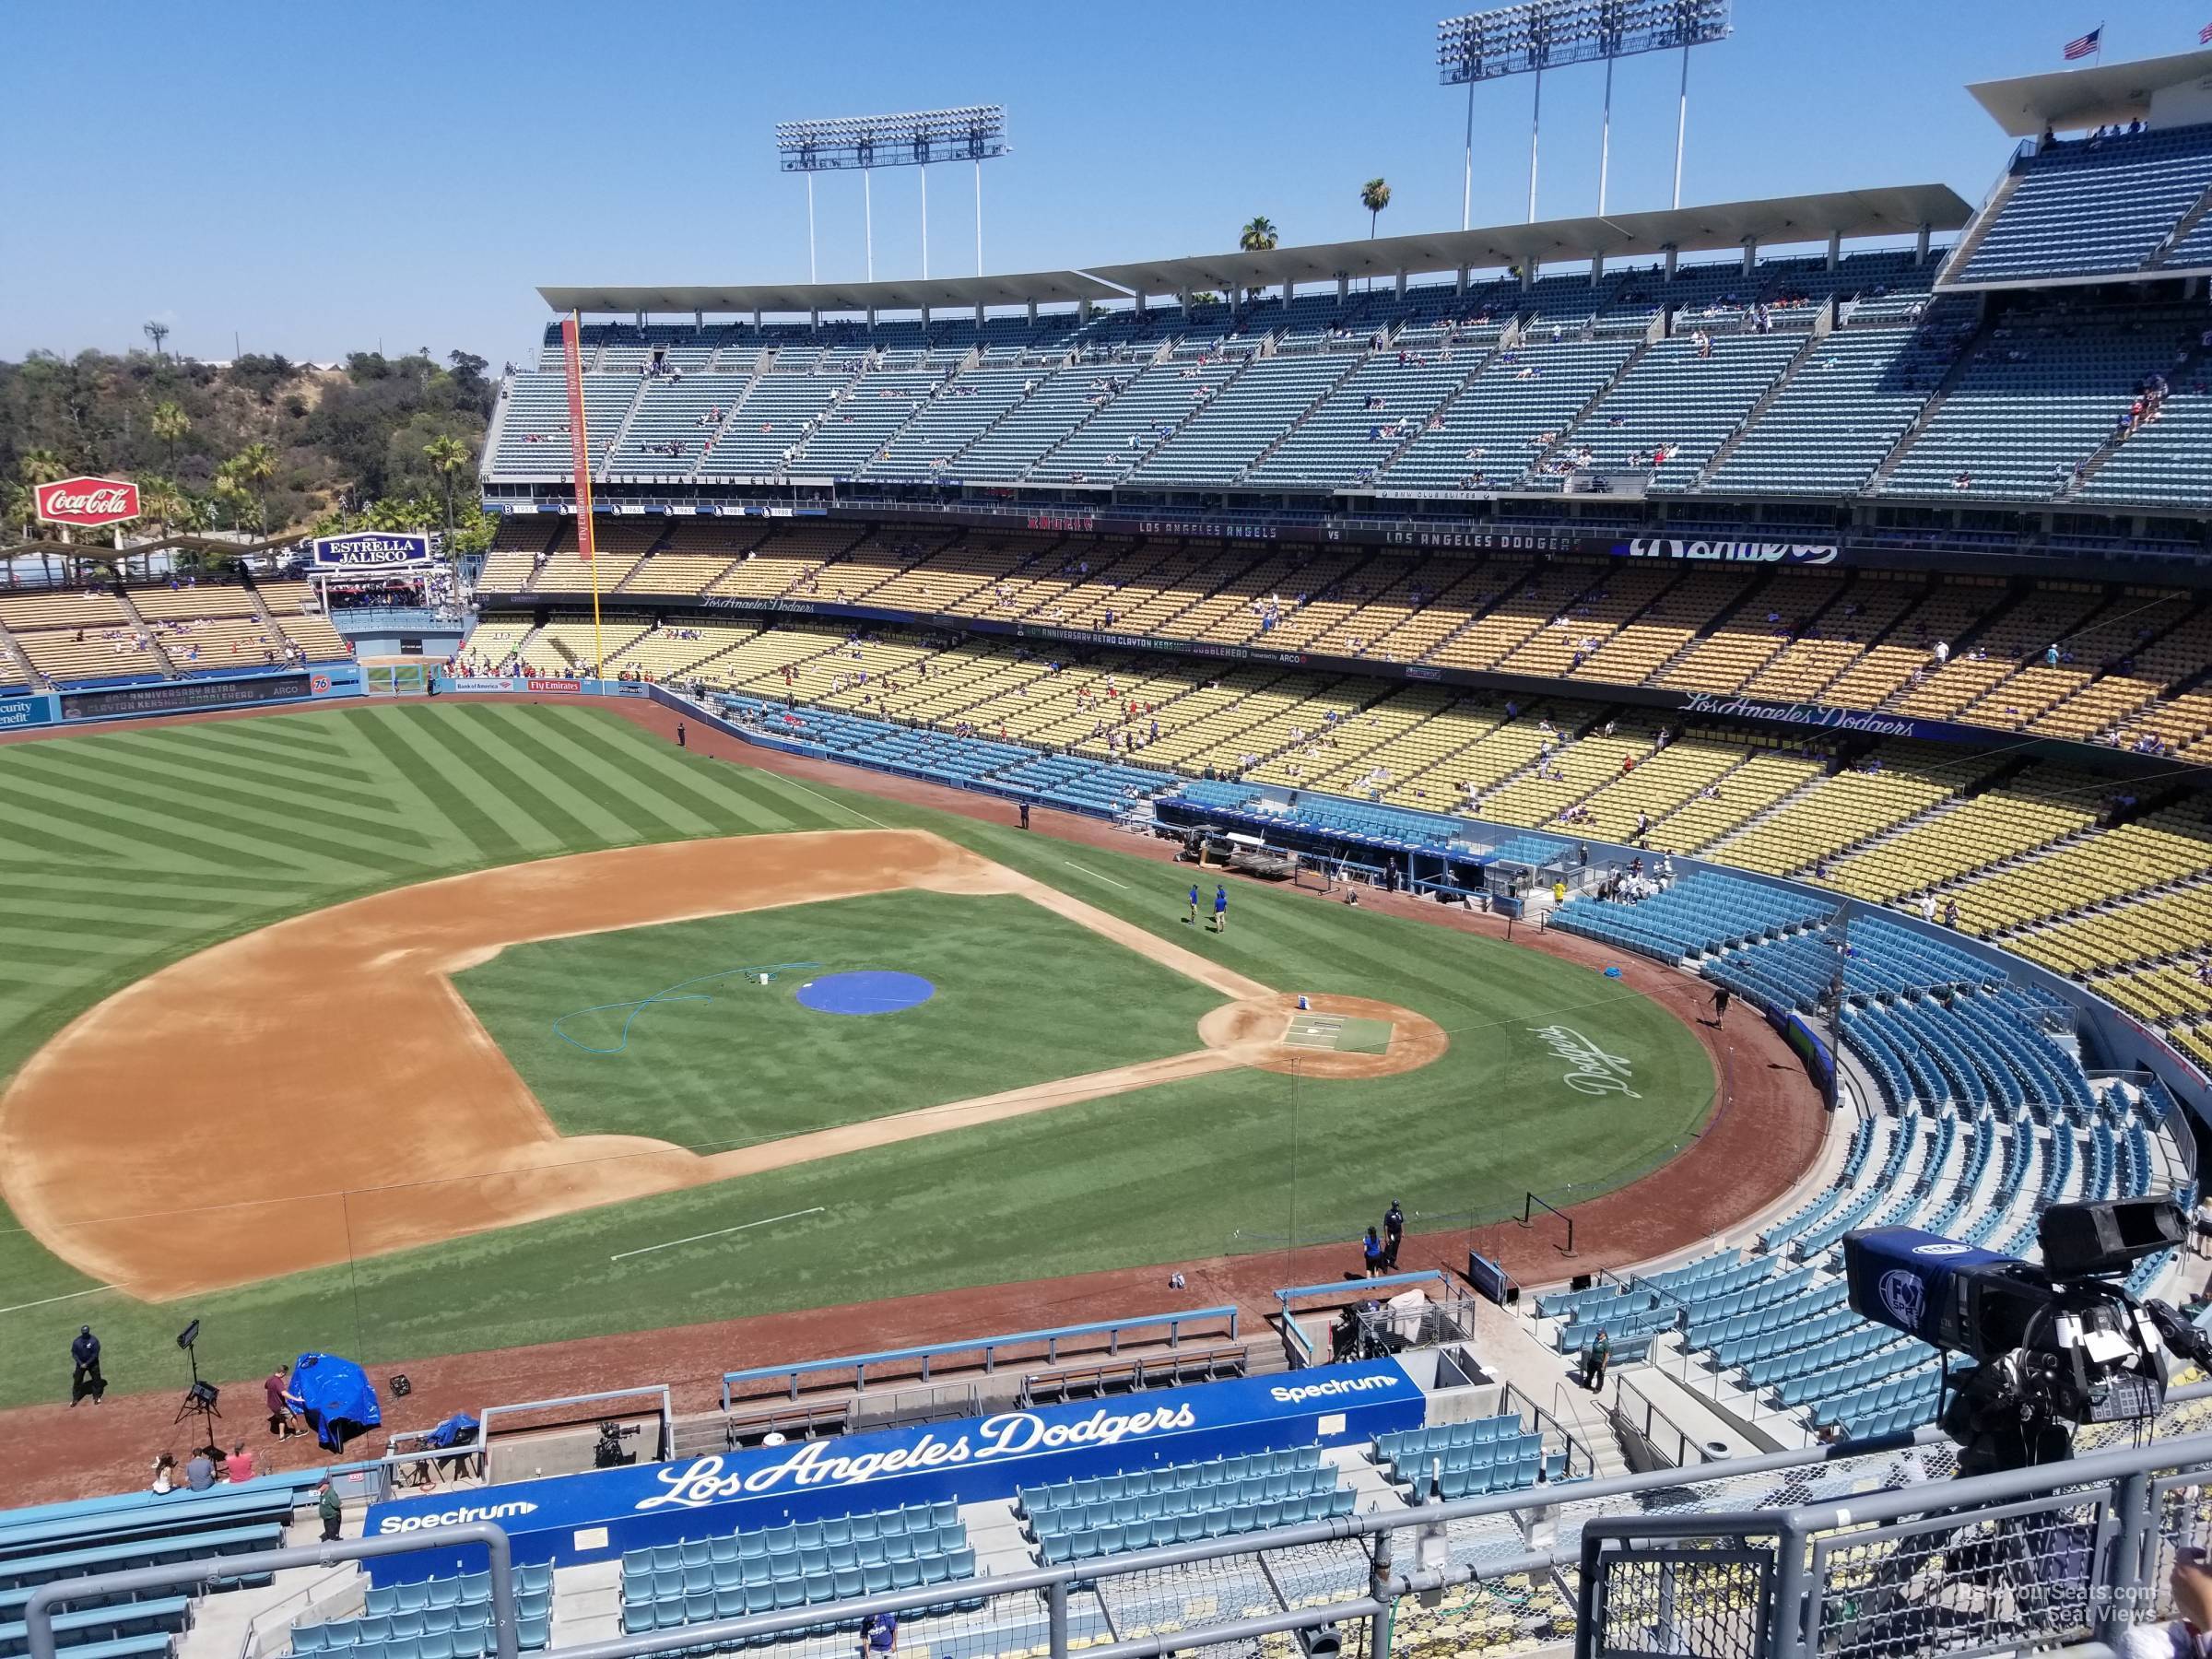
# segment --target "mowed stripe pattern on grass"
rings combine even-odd
[[[168,961],[277,918],[396,885],[573,851],[716,834],[853,828],[857,819],[825,795],[808,796],[769,776],[684,756],[610,712],[583,706],[390,704],[147,729],[85,732],[67,740],[0,745],[0,1078],[10,1074],[70,1016]],[[10,1226],[0,1236],[0,1280],[21,1300],[82,1288],[86,1282]]]
[[[94,1320],[119,1390],[169,1385],[181,1315],[206,1319],[201,1362],[226,1383],[263,1375],[272,1358],[320,1347],[375,1363],[1093,1269],[1356,1236],[1395,1196],[1426,1226],[1518,1210],[1524,1192],[1587,1194],[1630,1177],[1693,1131],[1713,1097],[1712,1066],[1679,1021],[1622,984],[1525,950],[1295,893],[1239,885],[1226,936],[1182,924],[1185,874],[1117,851],[1088,848],[1071,871],[1065,843],[1012,828],[681,755],[601,706],[386,704],[1,747],[0,1071],[12,1071],[63,1019],[202,945],[361,893],[474,868],[653,837],[891,825],[924,828],[1255,981],[1288,990],[1366,995],[1418,1010],[1450,1033],[1451,1049],[1429,1068],[1368,1082],[1326,1084],[1270,1073],[1222,1074],[408,1251],[281,1277],[168,1307],[102,1294],[0,1321],[0,1406],[53,1397],[56,1357],[79,1319]],[[380,1186],[300,1199],[313,1225],[371,1229],[385,1189],[431,1185],[456,1206],[474,1202],[468,1182],[441,1179],[433,1147],[394,1146]],[[1563,1021],[1634,1059],[1635,1100],[1575,1093],[1537,1030]],[[88,1283],[0,1217],[0,1306],[82,1290]],[[179,1219],[219,1227],[231,1196],[221,1170],[195,1168],[180,1153],[174,1175]],[[280,1135],[342,1133],[272,1076],[240,1079]],[[793,1218],[680,1249],[623,1253],[769,1217]],[[1113,1022],[1124,1000],[1096,987],[1079,1012]],[[1060,1030],[1010,1030],[1008,1041],[1050,1049]],[[375,1064],[374,1030],[334,1032]]]

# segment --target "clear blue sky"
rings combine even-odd
[[[776,170],[770,131],[778,120],[1003,100],[1016,153],[985,168],[985,258],[993,270],[1029,270],[1222,249],[1253,212],[1275,218],[1287,243],[1363,234],[1359,183],[1379,173],[1394,188],[1384,232],[1457,227],[1465,94],[1436,84],[1433,23],[1459,6],[1342,0],[1228,6],[844,0],[836,5],[363,0],[348,5],[127,0],[100,7],[21,0],[8,10],[9,88],[0,219],[0,355],[139,346],[143,321],[170,321],[171,348],[218,359],[242,346],[316,360],[378,345],[520,358],[544,321],[538,282],[791,280],[806,276],[805,185]],[[2107,62],[2193,49],[2212,0],[1736,0],[1735,38],[1694,56],[1685,202],[1933,181],[1978,202],[2010,145],[1960,88],[1970,80],[2060,68],[2060,44],[2107,18]],[[1620,211],[1667,205],[1677,57],[1630,60],[1617,71],[1611,206]],[[1601,67],[1547,76],[1539,210],[1546,218],[1594,210]],[[1530,83],[1522,77],[1477,89],[1475,223],[1524,217]],[[877,274],[920,269],[915,170],[877,173]],[[860,182],[850,174],[818,182],[818,248],[825,278],[863,270]],[[972,175],[932,169],[932,271],[973,270]]]

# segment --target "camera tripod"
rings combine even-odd
[[[173,1419],[173,1425],[181,1425],[189,1418],[197,1418],[199,1441],[190,1450],[206,1455],[212,1462],[220,1462],[222,1457],[214,1426],[222,1417],[218,1405],[218,1390],[203,1381],[198,1373],[194,1343],[184,1343],[191,1371],[191,1385]]]

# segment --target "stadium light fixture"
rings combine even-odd
[[[810,281],[815,279],[813,173],[857,170],[863,173],[868,278],[873,280],[871,172],[879,166],[914,166],[921,171],[923,254],[923,277],[927,277],[926,167],[933,162],[969,160],[975,164],[977,276],[983,275],[982,230],[982,162],[1008,153],[1005,106],[994,104],[887,114],[780,123],[774,130],[781,170],[807,174]]]
[[[1724,40],[1730,31],[1731,0],[1528,0],[1524,3],[1442,20],[1438,26],[1437,60],[1441,84],[1468,87],[1462,229],[1470,226],[1474,88],[1480,82],[1524,73],[1535,76],[1529,188],[1529,221],[1535,221],[1542,73],[1547,69],[1599,60],[1606,65],[1601,149],[1598,213],[1606,211],[1613,63],[1618,58],[1678,48],[1683,52],[1672,205],[1680,207],[1682,159],[1687,121],[1687,82],[1689,47]]]

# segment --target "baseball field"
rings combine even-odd
[[[93,1321],[119,1387],[171,1387],[178,1327],[199,1317],[209,1372],[241,1379],[306,1347],[388,1361],[1335,1240],[1351,1241],[1396,1197],[1419,1232],[1519,1213],[1524,1193],[1588,1196],[1644,1173],[1692,1135],[1714,1101],[1712,1065],[1681,1020],[1613,979],[1503,942],[1236,882],[1225,933],[1186,917],[1187,873],[1151,860],[684,753],[606,707],[416,703],[97,733],[0,747],[0,1406],[56,1397],[66,1335]]]

